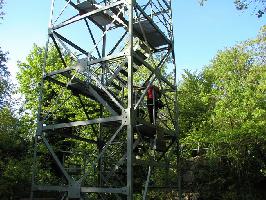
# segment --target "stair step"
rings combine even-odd
[[[88,84],[83,81],[80,80],[76,78],[72,80],[74,81],[68,85],[68,89],[70,89],[73,93],[75,95],[81,94],[90,98],[93,100],[98,101],[96,97],[92,94],[89,88],[90,86],[93,90],[97,91],[96,92],[115,112],[119,113],[121,112],[120,109],[110,98],[104,91],[96,86],[92,85],[93,84]],[[112,92],[108,91],[112,94],[114,98],[115,98],[115,95],[113,95]]]
[[[144,41],[147,39],[147,41],[152,48],[156,48],[162,46],[170,44],[170,42],[164,34],[164,33],[161,32],[159,28],[156,27],[155,23],[148,20],[142,20],[144,21],[134,23],[133,27],[134,31],[134,34]],[[144,31],[144,35],[143,33]]]
[[[134,52],[144,60],[148,59],[147,58],[140,50],[137,50]],[[143,65],[142,64],[142,62],[141,62],[136,59],[134,59],[134,63],[138,65],[139,66]]]
[[[136,50],[135,53],[144,60],[148,59],[147,58],[140,50]],[[127,77],[128,75],[128,73],[126,69],[122,68],[120,71],[120,73]],[[133,61],[136,65],[141,66],[143,63],[138,60],[134,58],[133,57]],[[133,72],[136,72],[138,69],[137,68],[133,66]],[[124,66],[127,68],[128,66],[128,62],[125,62]]]
[[[121,68],[120,73],[126,77],[128,76],[128,73],[126,69],[122,69]],[[139,70],[135,67],[133,67],[133,72],[137,72],[135,71]],[[128,65],[128,62],[125,62],[125,67],[129,66]],[[139,61],[138,63],[140,63]]]
[[[89,16],[90,19],[98,25],[103,26],[105,26],[111,24],[113,21],[114,14],[111,11],[107,10],[106,11],[98,12],[96,14]],[[80,3],[76,5],[76,9],[78,9],[80,14],[81,15],[101,8],[103,6],[96,4],[98,3],[94,0],[90,0],[92,1],[85,1]],[[118,22],[114,21],[114,22],[116,25],[117,26],[121,26]],[[119,17],[122,17],[122,15],[119,15]],[[112,8],[115,9],[116,11],[116,8]]]

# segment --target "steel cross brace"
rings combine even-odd
[[[122,0],[117,2],[104,7],[87,13],[82,15],[77,16],[62,23],[58,25],[52,27],[53,30],[55,30],[63,27],[75,22],[79,21],[88,17],[104,11],[109,9],[113,7],[115,7],[119,5],[124,4],[124,0],[123,2]]]

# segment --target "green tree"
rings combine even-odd
[[[29,116],[20,113],[17,107],[19,107],[18,103],[11,98],[15,93],[15,87],[10,78],[10,73],[7,66],[8,56],[8,52],[4,52],[0,46],[0,199],[15,199],[21,197],[25,197],[29,195],[30,181],[30,169],[32,164],[30,138],[31,140],[30,131],[30,127],[32,127],[27,118]],[[0,0],[0,19],[3,19],[4,12],[2,11],[5,0]]]
[[[29,187],[30,181],[30,176],[29,169],[31,164],[29,157],[29,140],[28,136],[29,128],[26,118],[21,116],[19,119],[15,114],[14,104],[11,104],[12,98],[12,94],[14,94],[13,85],[10,79],[10,74],[7,68],[7,53],[5,53],[0,49],[0,116],[0,183],[0,199],[7,199],[14,198],[16,194],[20,193],[22,196],[26,190],[24,189]]]
[[[221,189],[219,199],[231,199],[227,196],[238,196],[238,199],[250,198],[255,199],[261,199],[262,192],[256,192],[256,187],[261,181],[265,181],[265,168],[266,164],[265,155],[266,146],[265,127],[266,110],[265,103],[266,85],[265,38],[265,27],[263,27],[259,35],[256,39],[247,41],[235,46],[219,52],[211,62],[211,64],[198,74],[194,74],[186,72],[184,79],[179,88],[180,126],[183,136],[184,154],[189,157],[191,150],[197,148],[198,144],[202,147],[208,147],[208,160],[213,162],[211,170],[214,172],[208,174],[208,180],[201,185],[210,186],[210,180],[214,181],[212,187],[217,186],[217,180],[223,180],[220,185],[227,185],[227,188]],[[221,167],[227,165],[222,173],[227,172],[227,176],[222,174]],[[227,190],[234,193],[231,194],[227,193],[222,194]],[[210,196],[206,199],[211,199],[215,196]],[[204,191],[205,196],[209,191]]]
[[[0,110],[0,172],[1,176],[0,181],[0,199],[7,199],[14,198],[17,196],[23,197],[29,195],[30,177],[31,160],[30,147],[29,140],[25,136],[28,131],[27,123],[22,119],[17,119],[9,108],[5,107]]]

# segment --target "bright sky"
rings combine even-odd
[[[233,45],[240,41],[250,38],[254,38],[257,34],[261,26],[265,24],[265,16],[259,19],[254,15],[249,12],[241,12],[236,10],[232,0],[209,0],[205,6],[201,7],[197,0],[173,0],[174,25],[175,37],[175,50],[179,78],[183,69],[198,70],[208,63],[215,55],[217,51]],[[16,63],[18,60],[23,61],[32,48],[33,44],[44,45],[47,37],[47,30],[50,8],[50,0],[6,0],[7,4],[3,7],[6,14],[4,20],[0,26],[0,45],[4,51],[9,51],[9,59],[8,66],[13,76],[17,70]]]

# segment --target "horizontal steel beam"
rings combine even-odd
[[[91,120],[80,121],[65,123],[56,124],[52,125],[47,125],[42,127],[42,131],[48,130],[52,130],[57,129],[70,127],[83,126],[89,125],[91,124],[102,123],[116,121],[122,121],[122,116],[111,116],[113,117],[103,118],[99,118]]]
[[[149,166],[164,168],[169,168],[169,163],[165,162],[160,162],[152,160],[153,159],[145,160],[135,159],[134,162],[135,163],[138,165]]]
[[[81,192],[84,193],[109,193],[124,194],[126,195],[127,193],[127,187],[115,188],[109,188],[93,187],[81,187]]]
[[[68,187],[66,186],[58,186],[42,185],[33,185],[32,188],[34,191],[57,191],[64,192],[68,191]]]
[[[73,67],[69,67],[62,69],[50,72],[50,73],[45,74],[43,78],[45,79],[45,78],[49,76],[53,76],[59,74],[65,73],[75,69],[78,67],[76,66],[71,66]]]
[[[126,53],[125,52],[121,52],[115,55],[111,55],[101,58],[93,60],[88,62],[87,65],[88,66],[99,63],[104,62],[105,62],[118,59],[125,56]],[[64,73],[69,71],[74,70],[80,67],[78,64],[77,66],[73,66],[62,69],[61,69],[54,71],[48,73],[44,75],[44,79],[45,78],[49,76],[53,76],[55,75]]]
[[[168,186],[148,186],[148,189],[153,191],[154,192],[158,191],[159,192],[166,191],[170,192],[171,191],[176,191],[180,188],[176,186],[172,186],[170,185]]]
[[[125,194],[127,193],[127,189],[126,187],[116,188],[109,188],[91,187],[81,187],[81,192],[84,193],[108,193]],[[66,186],[57,186],[39,185],[35,185],[32,187],[34,191],[55,191],[66,192],[68,191],[68,187]],[[156,190],[160,191],[164,190],[167,191],[176,190],[179,188],[175,186],[149,186],[147,187],[151,190]]]

